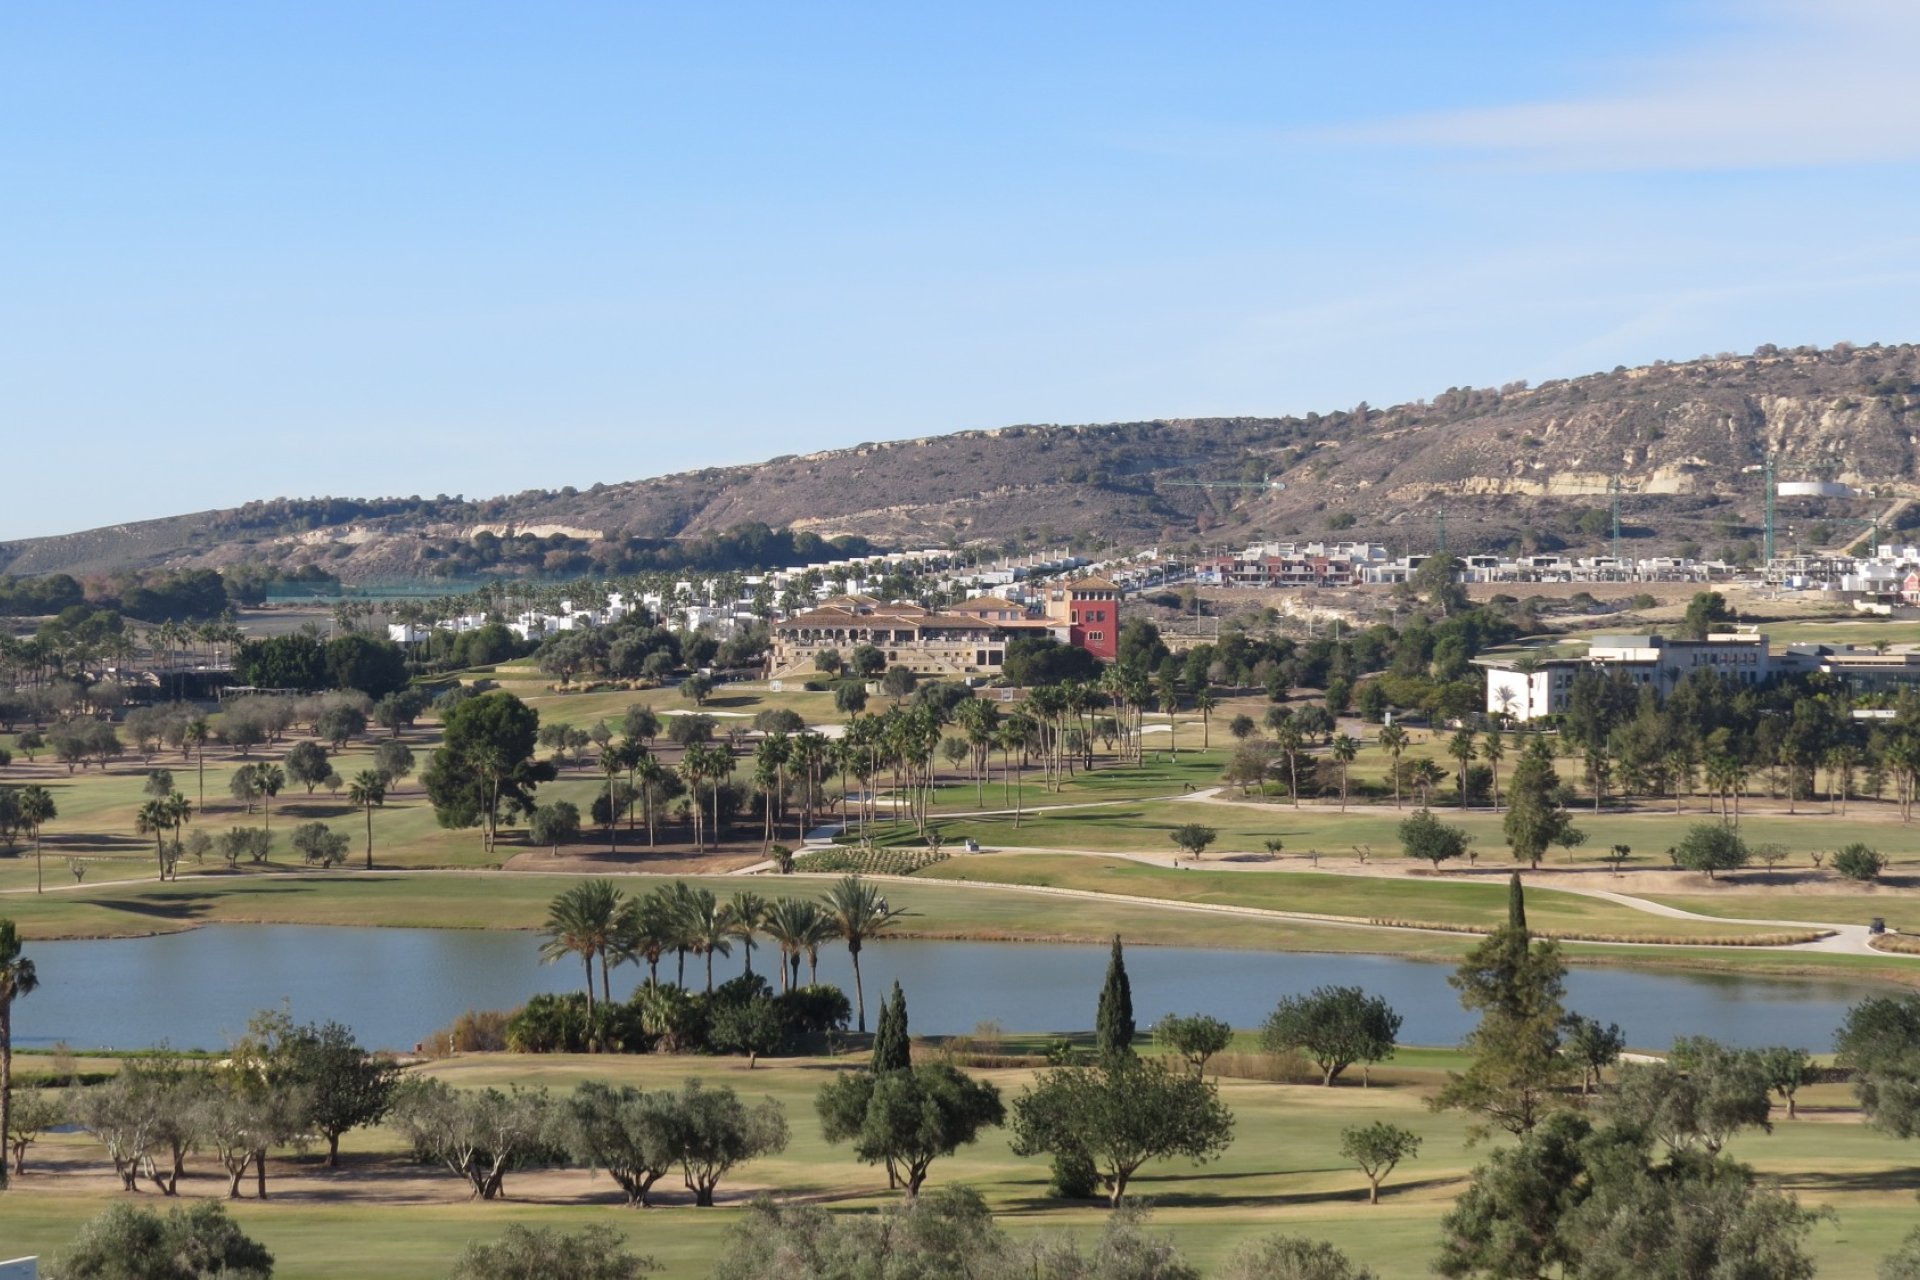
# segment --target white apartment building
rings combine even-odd
[[[1761,684],[1776,671],[1766,636],[1745,631],[1712,635],[1704,640],[1673,639],[1654,635],[1594,635],[1584,655],[1531,658],[1527,655],[1486,655],[1473,660],[1487,676],[1487,713],[1519,724],[1566,711],[1573,682],[1582,671],[1623,672],[1633,684],[1652,687],[1663,695],[1670,692],[1689,672],[1705,668],[1743,684]]]

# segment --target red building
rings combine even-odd
[[[1068,623],[1070,643],[1087,651],[1105,663],[1116,660],[1120,623],[1121,588],[1104,578],[1089,577],[1051,585],[1048,589],[1047,613],[1054,621]]]

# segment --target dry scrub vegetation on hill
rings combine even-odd
[[[1785,478],[1837,478],[1875,489],[1883,501],[1822,510],[1823,518],[1862,517],[1885,507],[1884,497],[1920,492],[1910,415],[1920,400],[1920,346],[1843,347],[1730,355],[1504,388],[1453,388],[1425,402],[1284,418],[1239,417],[1072,426],[1017,426],[876,444],[649,479],[471,501],[460,498],[284,501],[0,545],[0,567],[11,573],[98,572],[139,564],[319,563],[346,579],[429,573],[447,543],[517,531],[539,532],[579,571],[627,541],[709,536],[748,521],[826,536],[853,534],[896,547],[969,543],[1004,546],[1058,539],[1139,543],[1337,534],[1425,546],[1434,507],[1447,506],[1453,547],[1596,545],[1604,532],[1592,515],[1616,473],[1626,492],[1627,534],[1644,547],[1699,542],[1709,554],[1752,533],[1762,485],[1755,468],[1771,450]],[[1257,481],[1272,476],[1285,490],[1197,488],[1175,480]]]

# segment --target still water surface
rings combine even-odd
[[[469,1008],[508,1009],[534,993],[579,989],[579,963],[539,964],[537,936],[515,932],[268,925],[215,925],[156,938],[34,943],[41,989],[15,1006],[15,1043],[40,1048],[63,1040],[77,1047],[220,1048],[257,1009],[287,1002],[299,1021],[341,1020],[371,1046],[404,1050]],[[1142,1028],[1166,1012],[1208,1012],[1241,1027],[1257,1026],[1281,996],[1325,984],[1352,984],[1385,996],[1404,1017],[1403,1042],[1434,1045],[1456,1043],[1473,1025],[1447,984],[1448,966],[1384,957],[1137,946],[1127,952],[1136,1016]],[[1105,946],[900,940],[870,944],[861,957],[870,1013],[893,980],[903,984],[915,1034],[963,1034],[988,1019],[1016,1031],[1089,1028],[1107,959]],[[1568,975],[1569,1008],[1622,1025],[1634,1047],[1664,1049],[1677,1035],[1706,1034],[1736,1045],[1792,1044],[1824,1052],[1847,1006],[1875,990],[1860,984],[1581,968]],[[843,946],[822,951],[819,976],[852,992],[852,972]],[[615,971],[614,994],[624,998],[645,975],[629,966]],[[716,959],[716,981],[741,972],[738,944],[732,959]],[[770,976],[773,952],[763,942],[755,954],[756,970]],[[688,958],[689,985],[705,981],[698,959]]]

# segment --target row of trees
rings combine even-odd
[[[854,969],[859,1031],[866,1029],[860,957],[866,943],[886,936],[905,912],[890,905],[873,882],[849,875],[832,885],[818,901],[786,897],[772,901],[745,889],[722,901],[710,890],[678,880],[631,898],[607,879],[585,880],[553,898],[544,927],[543,960],[578,959],[583,966],[589,1019],[593,1017],[597,965],[600,1000],[611,1003],[611,969],[626,963],[647,965],[649,986],[660,986],[659,966],[671,954],[677,961],[675,984],[684,988],[686,959],[690,954],[705,963],[707,992],[713,991],[713,957],[730,957],[734,942],[742,944],[745,976],[752,976],[752,957],[759,937],[764,936],[778,947],[782,991],[798,990],[800,961],[804,955],[817,976],[818,950],[832,940],[845,942]]]

